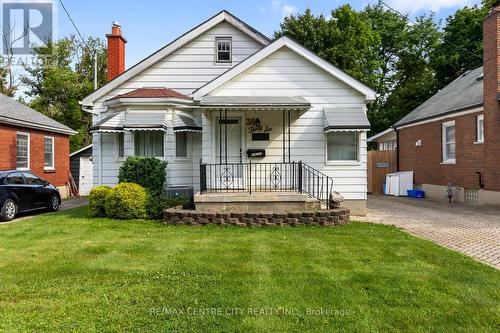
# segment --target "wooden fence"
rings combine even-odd
[[[385,181],[386,176],[388,173],[397,172],[397,150],[386,150],[382,151],[376,150],[368,151],[368,193],[377,194],[384,194],[383,188]]]

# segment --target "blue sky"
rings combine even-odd
[[[123,26],[124,35],[128,41],[126,52],[126,64],[127,68],[131,66],[177,37],[221,10],[226,9],[241,19],[268,36],[272,36],[273,32],[278,29],[283,16],[290,13],[301,12],[310,7],[314,13],[321,13],[328,15],[333,8],[345,3],[350,3],[354,8],[359,9],[377,1],[335,1],[319,0],[315,1],[293,0],[248,0],[244,1],[216,0],[195,1],[191,0],[141,0],[63,0],[66,7],[75,20],[78,27],[84,36],[97,36],[102,37],[110,31],[112,22],[116,20]],[[420,15],[427,12],[435,11],[438,19],[445,18],[459,8],[481,2],[476,0],[385,0],[393,7],[412,16]],[[58,6],[58,37],[67,36],[75,31],[61,7]]]

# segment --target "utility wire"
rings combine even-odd
[[[78,28],[75,22],[69,12],[66,8],[62,0],[59,0],[60,3],[67,16],[72,24],[74,28],[84,44],[90,49],[87,44],[81,33]]]
[[[73,26],[85,46],[88,50],[89,52],[93,53],[94,63],[94,90],[97,90],[98,85],[97,78],[97,50],[92,50],[87,43],[83,37],[75,22],[69,12],[66,8],[62,0],[59,0],[60,3],[62,7]]]
[[[418,23],[415,21],[411,19],[406,15],[403,14],[399,11],[390,6],[386,3],[384,1],[380,1],[380,3],[406,20],[412,23],[417,25]],[[480,59],[483,57],[470,51],[448,40],[444,39],[443,38],[443,42],[451,45],[462,51],[463,51],[471,55]]]

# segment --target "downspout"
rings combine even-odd
[[[396,154],[396,171],[399,172],[400,170],[400,146],[399,137],[399,133],[398,129],[394,127],[394,129],[396,133],[396,147],[397,145]]]

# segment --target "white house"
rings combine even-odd
[[[259,193],[272,192],[288,201],[297,193],[325,202],[332,191],[340,192],[353,214],[365,214],[367,194],[366,135],[369,125],[366,115],[366,104],[376,98],[374,91],[285,36],[273,41],[226,11],[222,11],[178,38],[124,72],[124,40],[119,24],[114,24],[113,33],[108,35],[108,70],[110,82],[82,100],[83,109],[92,114],[94,185],[115,185],[120,164],[129,155],[154,156],[167,160],[167,186],[191,185],[199,192],[197,201],[204,202],[210,193],[217,193],[222,201],[241,200],[241,194],[249,196],[252,202]]]

